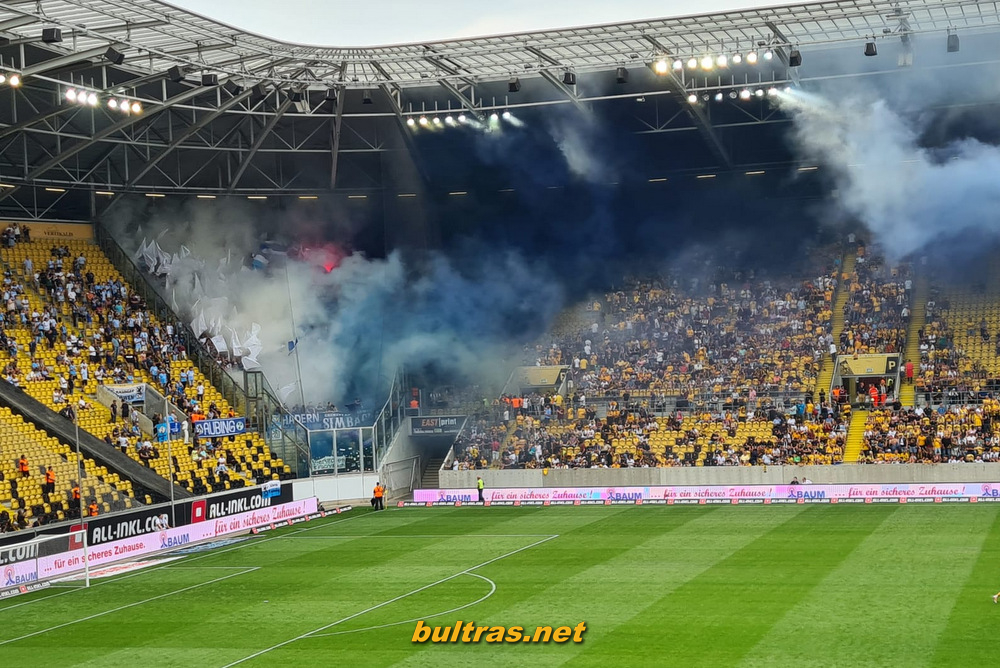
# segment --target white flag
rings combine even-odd
[[[297,383],[293,382],[278,389],[279,400],[284,403],[287,398],[295,391]]]

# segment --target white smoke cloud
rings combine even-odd
[[[832,171],[836,190],[832,200],[845,214],[864,222],[895,260],[926,247],[937,239],[965,235],[974,243],[980,243],[982,235],[996,236],[1000,229],[996,213],[1000,200],[1000,181],[995,177],[1000,167],[1000,148],[971,139],[955,140],[943,146],[928,148],[921,146],[921,137],[936,117],[932,114],[899,112],[899,101],[857,92],[838,97],[835,102],[820,95],[795,92],[783,98],[783,107],[791,113],[794,122],[793,139],[804,160],[816,160],[826,170]]]
[[[383,259],[371,259],[358,252],[344,257],[338,266],[327,273],[318,263],[272,261],[265,272],[249,270],[249,257],[258,250],[267,227],[281,228],[281,220],[255,226],[253,212],[237,207],[235,212],[196,203],[142,222],[145,237],[160,237],[158,244],[172,254],[183,244],[191,249],[191,255],[173,260],[162,292],[169,303],[176,302],[187,323],[201,315],[211,334],[222,334],[232,346],[233,335],[243,346],[254,324],[259,324],[260,354],[256,357],[273,388],[283,388],[287,403],[299,403],[296,362],[301,367],[302,389],[306,402],[347,402],[360,395],[367,401],[380,401],[396,369],[405,364],[415,367],[431,365],[458,378],[505,380],[506,369],[497,361],[512,357],[517,346],[540,333],[563,306],[563,292],[544,265],[527,261],[516,252],[467,248],[454,259],[436,252],[410,262],[398,251]],[[108,223],[132,252],[144,241],[123,229],[141,214],[124,208]],[[297,340],[298,360],[288,352],[288,342]]]

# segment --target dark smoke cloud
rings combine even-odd
[[[469,133],[455,154],[475,156],[473,170],[486,169],[514,188],[514,193],[466,197],[467,204],[436,200],[431,192],[420,194],[425,216],[442,230],[438,249],[398,248],[386,253],[353,251],[330,273],[299,261],[261,273],[242,270],[242,260],[268,237],[349,246],[370,230],[349,211],[330,210],[323,216],[261,211],[242,204],[197,202],[152,210],[145,202],[124,206],[104,221],[135,249],[142,240],[157,238],[169,254],[185,244],[196,258],[180,263],[171,275],[167,292],[189,320],[194,304],[223,303],[226,324],[242,337],[254,322],[261,325],[261,363],[275,389],[295,383],[295,360],[286,353],[294,313],[306,400],[344,402],[358,396],[371,403],[380,400],[397,366],[430,367],[458,381],[504,380],[522,345],[539,339],[563,307],[622,284],[623,276],[657,272],[674,263],[685,266],[686,276],[708,279],[719,262],[790,272],[797,257],[816,240],[816,225],[798,202],[761,196],[752,184],[724,182],[652,190],[611,184],[637,180],[644,156],[633,135],[615,129],[600,116],[575,110],[526,119],[524,126],[490,134]],[[438,157],[438,168],[448,169],[448,153]],[[231,255],[235,260],[219,271],[219,259]],[[406,225],[406,220],[388,220],[386,225]],[[194,292],[195,274],[204,294]],[[297,402],[297,390],[287,401]]]

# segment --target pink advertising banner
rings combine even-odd
[[[289,521],[318,511],[318,500],[314,497],[305,500],[288,503],[188,525],[155,533],[149,533],[92,547],[87,551],[86,561],[92,567],[116,561],[180,547],[184,545],[239,532],[245,532],[261,526]],[[84,549],[80,549],[37,558],[37,578],[45,579],[84,570]]]
[[[826,485],[672,486],[567,488],[501,488],[484,490],[484,500],[489,503],[510,502],[636,502],[651,501],[668,503],[679,500],[756,501],[765,503],[777,501],[863,501],[867,499],[939,499],[1000,500],[1000,482],[994,483],[945,483]],[[421,503],[465,503],[478,501],[478,492],[474,489],[419,489],[414,491],[414,501]]]

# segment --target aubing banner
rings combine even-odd
[[[236,418],[228,418],[209,420],[202,420],[194,423],[196,436],[206,438],[231,436],[246,433],[246,422],[245,418],[240,417]]]

